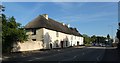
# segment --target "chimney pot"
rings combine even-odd
[[[44,14],[41,16],[45,17],[48,21],[48,14]]]

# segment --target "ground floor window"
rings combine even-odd
[[[68,45],[68,41],[66,41],[66,48]]]
[[[58,43],[56,43],[56,47],[59,47]]]
[[[36,39],[31,39],[34,41],[36,41]]]
[[[58,42],[60,41],[56,40],[55,42],[55,46],[58,47],[59,47]]]

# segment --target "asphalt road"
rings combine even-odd
[[[62,62],[68,61],[72,61],[87,62],[93,62],[91,63],[95,62],[94,63],[103,61],[114,62],[119,61],[120,59],[118,54],[118,50],[117,52],[116,49],[112,47],[106,47],[108,48],[104,47],[75,47],[73,48],[61,49],[57,49],[48,51],[44,51],[40,52],[42,51],[37,51],[33,53],[27,54],[29,55],[25,55],[15,54],[17,55],[13,54],[9,59],[7,59],[2,62],[4,63],[4,61],[6,61],[10,63],[21,63],[25,62],[23,63],[32,62],[37,62],[44,61],[42,62],[49,61],[64,61]]]

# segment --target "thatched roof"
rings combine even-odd
[[[78,32],[76,28],[69,28],[68,26],[64,25],[61,23],[54,20],[50,18],[46,19],[43,15],[40,15],[32,21],[28,23],[25,27],[25,29],[31,29],[40,28],[44,28],[56,31],[61,32],[68,34],[77,35],[75,36],[80,36],[82,35]]]

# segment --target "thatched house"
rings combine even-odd
[[[47,14],[42,14],[44,15],[40,15],[32,21],[28,23],[25,27],[25,29],[27,32],[28,38],[29,36],[27,44],[27,45],[26,47],[24,43],[24,47],[22,43],[19,47],[21,48],[20,51],[33,50],[39,49],[43,49],[58,48],[62,48],[72,46],[83,45],[83,39],[82,35],[78,32],[76,28],[69,27],[69,26],[63,23],[60,23],[50,18],[49,19]],[[28,43],[34,43],[30,45]],[[36,47],[36,45],[40,44],[39,45],[39,48],[37,45]],[[37,44],[35,45],[34,44],[35,44]],[[23,49],[25,50],[22,50]]]

